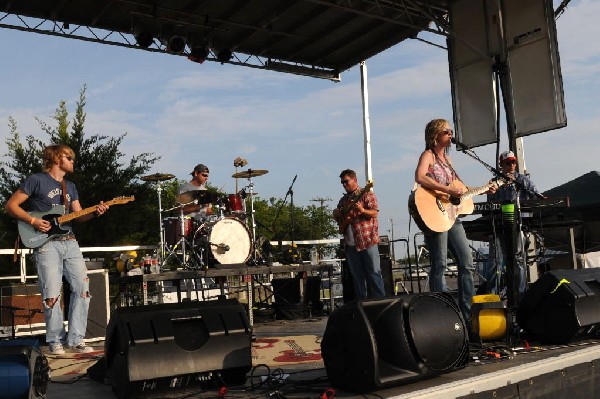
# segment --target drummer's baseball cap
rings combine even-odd
[[[500,163],[502,163],[507,160],[516,160],[516,158],[515,154],[511,151],[504,151],[500,156]]]
[[[209,168],[205,165],[203,164],[199,164],[195,166],[193,172],[191,172],[192,175],[197,172],[201,173],[202,172],[209,172]]]

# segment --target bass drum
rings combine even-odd
[[[253,247],[250,233],[246,225],[237,219],[232,217],[227,217],[220,220],[203,224],[195,233],[194,243],[198,245],[207,245],[214,260],[221,264],[234,264],[245,263],[251,256]]]

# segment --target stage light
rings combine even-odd
[[[189,60],[195,62],[202,64],[210,54],[210,50],[205,46],[194,46],[191,50],[190,54],[188,57]]]
[[[232,57],[233,54],[231,50],[229,49],[221,49],[217,54],[217,60],[222,64],[229,61]]]
[[[185,48],[186,42],[185,38],[181,36],[175,35],[169,37],[165,44],[168,52],[176,54],[182,53]]]
[[[148,31],[145,31],[142,30],[134,32],[134,36],[136,40],[137,45],[142,48],[146,48],[150,47],[153,43],[154,42],[154,38],[152,34]]]

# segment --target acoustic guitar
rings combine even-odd
[[[418,227],[424,232],[432,231],[435,232],[444,232],[449,230],[460,215],[467,215],[472,213],[474,209],[473,201],[471,197],[485,192],[495,185],[499,187],[505,183],[503,180],[494,181],[482,186],[469,189],[459,180],[455,180],[449,185],[455,188],[460,188],[465,191],[458,197],[454,197],[440,191],[428,189],[420,186],[410,194],[408,204],[409,212],[413,217]]]
[[[68,234],[71,229],[65,229],[62,225],[72,220],[96,211],[96,206],[90,207],[64,215],[64,205],[58,205],[45,212],[28,212],[32,217],[49,221],[51,225],[49,232],[42,232],[36,229],[31,225],[21,220],[18,221],[18,230],[22,241],[25,246],[29,248],[36,248],[44,244],[53,238],[57,236]],[[118,197],[103,203],[109,206],[120,204],[124,204],[135,200],[133,196],[128,197]]]
[[[365,193],[369,192],[373,186],[373,181],[368,181],[365,187],[361,191],[351,198],[345,203],[340,211],[341,212],[341,216],[338,222],[339,229],[339,233],[344,234],[348,226],[353,219],[352,211],[356,203],[361,200]]]

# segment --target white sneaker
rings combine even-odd
[[[50,343],[49,346],[49,351],[51,355],[60,355],[65,354],[65,351],[63,345],[60,343]]]
[[[75,351],[79,353],[89,353],[93,351],[93,348],[89,346],[86,346],[84,342],[81,342],[75,345],[67,345],[67,348]]]

